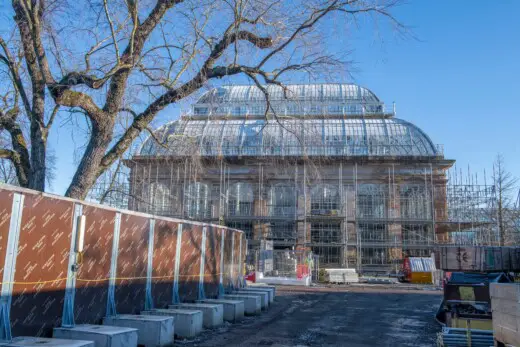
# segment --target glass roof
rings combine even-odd
[[[276,85],[269,85],[265,86],[271,101],[289,100],[310,101],[315,101],[319,102],[324,101],[335,101],[344,102],[351,101],[375,103],[380,102],[379,98],[371,91],[363,87],[353,84],[341,84],[299,84],[287,85],[283,87]],[[257,86],[251,85],[237,85],[233,86],[224,86],[213,89],[207,92],[200,97],[196,104],[246,103],[250,102],[265,101],[265,95]]]
[[[342,119],[287,119],[276,121],[237,119],[219,120],[215,119],[197,120],[179,120],[167,124],[156,131],[156,137],[161,141],[160,145],[151,137],[146,140],[140,150],[140,156],[189,156],[197,154],[203,156],[299,156],[304,155],[319,156],[436,156],[440,154],[428,136],[420,129],[411,123],[395,118],[344,118]]]

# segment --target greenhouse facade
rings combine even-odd
[[[202,95],[188,113],[156,130],[143,144],[139,152],[125,163],[130,169],[130,208],[167,216],[215,222],[246,231],[250,251],[258,249],[264,240],[272,240],[274,249],[310,250],[319,257],[321,267],[355,268],[361,272],[387,272],[397,268],[405,256],[429,256],[435,243],[450,242],[449,232],[453,229],[448,210],[450,191],[447,185],[446,171],[454,164],[454,160],[445,159],[442,147],[433,143],[426,133],[410,122],[397,118],[394,105],[385,105],[372,91],[354,84],[308,84],[279,86],[226,86],[212,89]]]

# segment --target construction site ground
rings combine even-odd
[[[275,347],[288,346],[348,346],[352,347],[365,346],[435,346],[436,335],[440,327],[433,317],[441,301],[442,291],[429,287],[395,284],[393,285],[356,285],[300,287],[278,286],[276,299],[268,311],[256,317],[247,317],[244,321],[234,324],[226,323],[222,328],[205,332],[194,341],[178,342],[179,345],[207,346],[271,346]]]

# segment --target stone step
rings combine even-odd
[[[244,301],[244,311],[246,315],[256,315],[261,313],[261,300],[260,296],[251,295],[235,294],[227,294],[222,297],[224,299],[236,300],[240,300]]]
[[[32,337],[16,337],[10,342],[0,342],[0,347],[39,347],[43,346],[54,347],[95,347],[95,343],[92,341],[75,340],[65,339],[50,338]]]
[[[230,294],[249,295],[259,296],[261,301],[261,306],[262,310],[267,310],[269,306],[269,295],[267,292],[257,291],[249,291],[237,290],[233,292]]]
[[[215,328],[223,325],[224,309],[222,304],[196,303],[180,303],[182,304],[170,305],[169,306],[170,309],[187,309],[198,310],[202,311],[203,315],[203,327],[210,329]]]
[[[119,347],[121,346],[136,347],[138,338],[138,329],[122,327],[102,325],[80,324],[70,328],[62,327],[53,328],[53,337],[63,339],[90,341],[95,342],[95,347]]]
[[[205,299],[197,301],[201,303],[216,304],[221,304],[223,307],[223,317],[225,321],[232,322],[236,322],[241,321],[244,317],[244,301],[240,300],[213,299]]]
[[[203,326],[203,314],[201,310],[175,309],[152,309],[154,310],[142,311],[141,314],[144,315],[153,315],[170,316],[175,318],[174,322],[175,328],[175,335],[182,338],[192,338],[199,334],[202,330]]]
[[[103,318],[103,324],[106,325],[133,328],[138,330],[138,344],[148,347],[171,346],[174,342],[174,317],[165,316],[141,315],[130,315],[124,314]]]

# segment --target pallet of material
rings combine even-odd
[[[437,253],[439,257],[440,268],[445,271],[480,272],[496,272],[507,271],[516,272],[520,271],[520,247],[504,247],[482,246],[447,246],[441,247]]]
[[[327,274],[329,284],[330,283],[358,283],[359,281],[359,276],[357,273],[355,269],[343,269],[340,268],[336,269],[325,269],[325,270]]]
[[[520,283],[490,283],[490,290],[494,336],[496,341],[506,345],[520,346]]]

